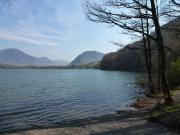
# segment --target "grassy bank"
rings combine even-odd
[[[149,118],[150,121],[158,122],[162,124],[167,125],[167,126],[175,128],[180,129],[180,87],[176,87],[175,90],[172,91],[172,94],[174,101],[173,105],[169,106],[169,105],[162,104],[158,105],[153,108],[153,111],[150,117]]]

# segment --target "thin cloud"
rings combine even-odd
[[[13,28],[0,28],[0,39],[3,39],[11,41],[20,42],[24,42],[36,45],[56,46],[57,46],[62,42],[67,42],[71,40],[71,37],[67,35],[69,35],[69,33],[63,33],[53,29],[49,28],[41,28],[36,26],[32,27],[33,25],[31,27],[27,26],[22,26],[20,25]]]
[[[32,44],[36,45],[57,46],[66,42],[72,41],[76,36],[74,32],[70,29],[65,29],[64,22],[60,22],[56,17],[58,13],[56,12],[55,11],[53,15],[46,14],[44,13],[49,11],[45,9],[47,8],[39,8],[35,7],[31,6],[33,7],[29,7],[29,9],[25,11],[26,13],[21,12],[22,16],[20,18],[18,13],[18,15],[14,14],[13,16],[16,17],[17,15],[17,19],[15,18],[13,23],[12,23],[11,27],[6,26],[2,27],[0,27],[0,39],[3,39],[8,40],[14,42],[23,42]],[[52,9],[55,9],[60,7],[53,3],[48,4],[55,8]],[[36,14],[34,13],[32,8],[36,8],[37,10]],[[15,12],[19,13],[19,8],[16,8]],[[24,14],[26,14],[27,15],[23,17]],[[46,5],[47,7],[47,2]]]

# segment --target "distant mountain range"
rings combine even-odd
[[[21,66],[41,66],[70,66],[68,67],[75,66],[82,66],[80,65],[86,66],[90,66],[95,65],[99,62],[100,62],[104,55],[103,53],[95,51],[87,51],[79,55],[70,63],[66,61],[62,60],[51,60],[46,57],[35,57],[27,54],[20,50],[13,48],[10,48],[6,49],[0,50],[0,65],[4,65]]]
[[[71,63],[71,65],[83,65],[91,63],[96,63],[102,60],[102,59],[104,55],[103,53],[95,51],[87,51],[77,56]]]
[[[8,65],[25,66],[64,66],[69,64],[69,62],[62,60],[56,60],[54,61],[49,59],[45,57],[40,57],[40,58],[29,55],[17,49],[11,48],[8,49],[0,50],[0,64],[3,65]]]

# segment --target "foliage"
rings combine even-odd
[[[176,104],[171,106],[165,105],[160,105],[156,106],[155,110],[152,115],[152,116],[157,117],[159,117],[168,113],[172,113],[180,110],[180,104]]]
[[[144,68],[144,63],[142,62],[143,52],[140,50],[133,50],[133,51],[129,49],[125,48],[116,52],[110,53],[105,55],[100,63],[100,69],[107,70],[114,70],[129,71],[134,72],[145,71]]]
[[[149,118],[150,121],[160,122],[161,123],[171,127],[179,129],[180,127],[180,104],[175,104],[171,106],[170,106],[163,104],[164,105],[159,105],[155,107],[153,112],[152,114]]]
[[[180,58],[177,58],[175,61],[171,62],[168,72],[168,78],[171,85],[179,85],[180,83]]]

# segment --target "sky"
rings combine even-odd
[[[38,57],[47,57],[53,60],[57,60],[59,59],[63,60],[72,61],[76,56],[85,51],[89,51],[94,50],[106,53],[117,51],[119,48],[111,43],[111,41],[120,42],[124,44],[128,43],[131,41],[127,35],[121,34],[121,30],[117,28],[110,28],[110,26],[106,24],[96,23],[89,21],[86,17],[84,13],[82,4],[82,0],[17,0],[4,6],[0,5],[0,49],[11,48],[16,48],[21,50],[31,55]]]

